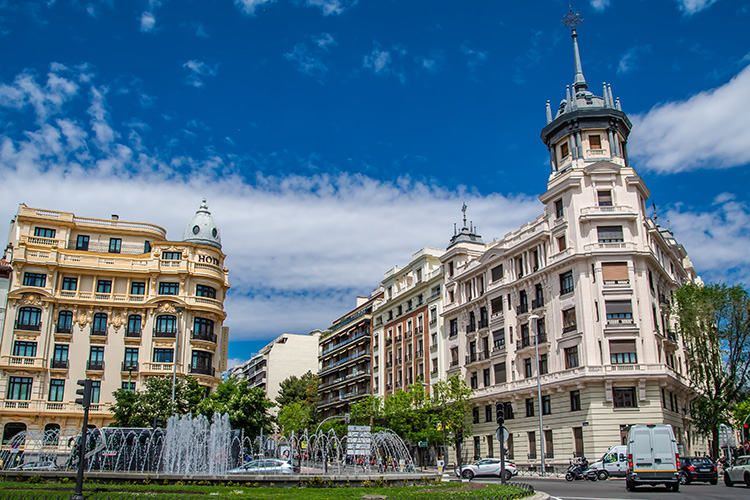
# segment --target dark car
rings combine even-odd
[[[716,464],[712,462],[710,458],[705,457],[685,457],[680,459],[680,466],[681,470],[680,479],[681,484],[689,484],[694,481],[704,482],[708,482],[713,485],[718,484],[718,473]]]

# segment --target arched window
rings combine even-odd
[[[142,319],[141,315],[129,315],[126,330],[126,337],[141,337]]]
[[[73,312],[65,310],[59,312],[56,327],[56,333],[72,333],[72,328]]]
[[[44,446],[57,446],[59,441],[60,425],[54,423],[50,423],[45,425],[43,442]]]
[[[176,316],[170,315],[161,315],[156,317],[156,324],[154,332],[154,336],[161,337],[173,337],[176,335],[177,327],[177,320]]]
[[[18,311],[18,316],[16,326],[17,329],[36,331],[40,331],[41,327],[41,309],[34,307],[21,307]]]
[[[6,424],[5,425],[3,431],[2,444],[5,445],[9,443],[18,433],[23,432],[27,430],[26,424],[17,422],[11,422]],[[19,444],[20,445],[24,444],[22,440]],[[8,464],[5,465],[8,466]]]
[[[91,335],[107,335],[107,313],[97,313],[94,314],[92,326],[91,331]]]

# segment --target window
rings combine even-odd
[[[577,323],[575,311],[575,308],[570,308],[562,311],[563,319],[563,333],[566,333],[574,331],[577,329]]]
[[[214,329],[214,321],[204,318],[196,317],[194,321],[194,329],[193,336],[209,336],[213,335]]]
[[[494,365],[495,384],[505,383],[507,380],[506,362],[502,362]]]
[[[36,330],[40,330],[41,310],[34,307],[23,307],[18,310],[17,328],[21,329]]]
[[[123,381],[121,385],[121,389],[126,391],[135,392],[136,388],[136,383],[134,382]]]
[[[110,280],[97,280],[97,293],[108,294],[110,294],[112,290],[112,281]]]
[[[138,363],[138,355],[139,351],[138,348],[125,348],[125,353],[123,365],[123,370],[128,370],[131,366],[137,371]]]
[[[162,253],[162,255],[161,259],[164,260],[182,260],[182,252],[166,251]]]
[[[191,371],[195,373],[208,374],[213,374],[212,359],[212,353],[202,351],[192,350]],[[409,378],[411,378],[411,374],[409,374]]]
[[[560,158],[564,160],[566,158],[570,155],[570,151],[569,146],[567,142],[563,142],[560,146],[559,148],[560,152]]]
[[[629,277],[627,263],[623,262],[606,262],[602,264],[602,277],[605,284],[620,284],[629,283]]]
[[[56,230],[54,229],[40,227],[36,227],[34,230],[34,237],[51,238],[55,238]]]
[[[56,333],[72,333],[72,327],[73,313],[70,311],[60,311],[58,314],[57,324],[56,325]]]
[[[76,250],[84,251],[88,251],[89,247],[89,239],[90,239],[88,235],[78,235],[76,241]]]
[[[479,412],[479,408],[475,407],[473,408],[472,409],[472,413],[473,423],[477,424],[478,423],[480,422]]]
[[[126,335],[133,336],[140,336],[142,328],[142,319],[141,315],[128,315],[128,321],[126,329]]]
[[[578,349],[577,345],[572,347],[566,348],[564,349],[566,369],[575,368],[579,366]]]
[[[635,340],[611,340],[609,341],[611,364],[637,364],[636,344]]]
[[[597,191],[598,206],[602,207],[607,207],[612,206],[612,193],[609,189],[605,191]]]
[[[564,234],[558,237],[557,236],[557,241],[558,251],[562,252],[563,251],[567,248],[566,236]]]
[[[505,420],[510,420],[514,419],[514,415],[513,408],[512,404],[509,402],[505,402],[504,406]],[[510,445],[509,448],[510,450]]]
[[[559,199],[555,201],[555,210],[556,218],[561,218],[564,216],[563,199]]]
[[[145,295],[145,282],[131,282],[130,294],[133,295]]]
[[[456,319],[452,319],[451,318],[450,323],[449,337],[454,337],[458,335],[458,320]]]
[[[216,289],[212,287],[204,285],[196,285],[196,296],[209,298],[214,299],[216,298]]]
[[[490,304],[491,308],[491,312],[494,316],[494,314],[502,313],[503,311],[503,303],[502,296],[500,296],[495,298],[491,299]]]
[[[572,270],[564,273],[560,274],[559,279],[560,283],[561,295],[565,295],[574,291],[574,284]]]
[[[68,360],[69,346],[64,344],[56,344],[54,347],[52,364],[52,368],[66,368],[68,365]]]
[[[24,286],[45,287],[46,283],[46,274],[24,272],[23,285]]]
[[[499,264],[499,265],[491,269],[491,278],[493,282],[497,281],[503,278],[504,277],[504,273],[503,264]]]
[[[161,315],[156,318],[155,334],[158,336],[175,336],[177,329],[177,320],[176,316],[170,315]]]
[[[88,367],[89,370],[102,370],[104,363],[104,346],[90,346],[90,353]]]
[[[536,330],[538,341],[539,343],[543,343],[547,341],[546,334],[546,323],[545,318],[540,318],[536,320]]]
[[[615,408],[637,408],[636,391],[635,387],[628,387],[626,388],[613,388],[613,399]]]
[[[91,399],[91,403],[93,404],[97,404],[100,402],[101,386],[101,381],[92,381]]]
[[[486,406],[485,407],[485,422],[492,422],[493,420],[493,407],[492,405],[488,405]]]
[[[549,395],[544,395],[546,396],[542,396],[542,413],[543,415],[547,415],[551,414],[551,396]]]
[[[175,282],[159,282],[159,295],[179,295],[179,283]]]
[[[574,447],[574,457],[584,457],[584,445],[582,427],[573,427]]]
[[[160,363],[173,363],[173,349],[169,348],[155,348],[153,351],[153,361]]]
[[[580,411],[581,409],[580,390],[575,390],[570,392],[570,411]]]
[[[548,355],[546,354],[542,354],[539,358],[539,371],[541,375],[547,374],[548,372]]]
[[[144,242],[144,252],[142,253],[150,253],[152,248],[151,245],[150,241],[146,240]]]
[[[533,375],[531,362],[531,358],[525,358],[524,361],[524,374],[525,378],[529,378]]]
[[[63,279],[62,286],[62,290],[67,291],[76,291],[77,289],[77,278],[73,277],[64,277]]]
[[[478,379],[477,372],[472,372],[470,376],[470,385],[472,389],[477,389],[478,387]]]
[[[107,313],[95,313],[93,320],[91,334],[94,335],[106,335],[107,329]]]
[[[550,430],[544,430],[545,448],[545,458],[554,458],[553,434],[553,432],[550,428]]]
[[[63,379],[51,379],[50,384],[48,400],[51,402],[62,402],[63,400],[65,380]]]
[[[623,242],[623,231],[622,226],[597,226],[598,240],[599,244],[600,243]]]
[[[534,415],[534,402],[533,398],[527,398],[525,401],[526,417],[533,417]]]
[[[9,380],[8,387],[6,395],[6,399],[11,400],[30,400],[33,379],[30,377],[10,377]]]
[[[505,345],[505,334],[504,329],[500,329],[493,332],[493,342],[495,349],[499,349]]]
[[[109,253],[120,253],[121,251],[122,238],[110,238],[109,243]]]
[[[609,324],[628,324],[633,322],[632,315],[632,306],[630,300],[624,300],[620,301],[612,300],[605,301],[607,322]]]
[[[20,341],[16,340],[13,345],[13,356],[26,357],[36,357],[37,343],[32,341]]]
[[[491,385],[490,382],[490,369],[486,367],[483,371],[483,379],[484,387],[488,387]]]
[[[589,135],[589,145],[590,149],[596,150],[597,149],[602,149],[601,139],[601,135]]]

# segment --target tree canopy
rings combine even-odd
[[[197,407],[204,395],[204,390],[193,377],[178,377],[175,382],[175,404],[173,413],[171,404],[172,382],[172,377],[148,377],[142,391],[132,391],[124,389],[120,389],[114,392],[115,402],[112,409],[114,419],[112,425],[120,427],[152,427],[155,418],[161,419],[164,426],[167,420],[172,414],[183,415],[196,412]]]
[[[246,436],[256,436],[260,434],[261,430],[265,433],[269,433],[272,429],[273,419],[267,411],[275,405],[266,396],[264,391],[259,388],[251,388],[248,380],[235,377],[229,377],[218,385],[217,389],[199,404],[197,409],[199,413],[209,418],[216,412],[229,414],[230,423],[233,429],[242,429]]]
[[[277,422],[283,433],[297,432],[307,429],[312,430],[318,422],[317,413],[319,379],[317,375],[309,371],[300,377],[293,375],[284,380],[280,384],[279,394],[276,399],[279,409]]]

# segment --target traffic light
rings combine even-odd
[[[502,426],[504,422],[505,416],[504,407],[504,403],[500,402],[496,402],[496,422],[498,426]]]
[[[746,423],[743,426],[743,440],[746,441],[750,441],[750,424]]]
[[[89,408],[91,403],[92,389],[93,381],[90,379],[77,380],[77,385],[81,386],[83,387],[76,390],[76,394],[83,396],[75,399],[75,403],[80,405],[84,408]]]
[[[458,442],[462,442],[463,440],[463,430],[462,428],[458,428],[456,432],[456,438]]]

